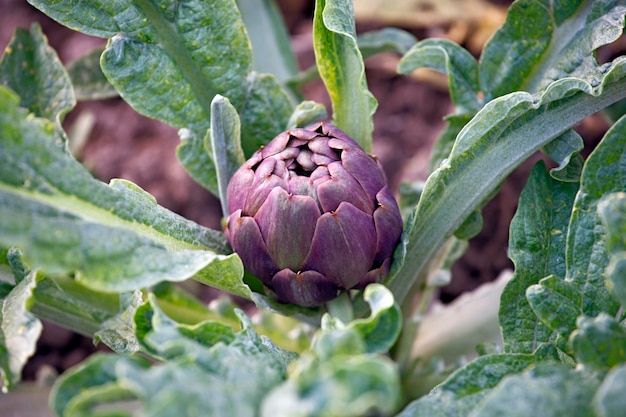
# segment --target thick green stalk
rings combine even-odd
[[[418,277],[424,277],[424,269],[428,267],[429,261],[453,234],[468,216],[484,203],[484,199],[493,192],[504,179],[509,174],[524,161],[556,137],[569,129],[584,118],[626,97],[626,79],[620,79],[610,84],[605,85],[601,95],[590,95],[582,91],[578,91],[564,98],[528,111],[519,119],[512,123],[508,129],[486,149],[474,154],[472,148],[449,160],[446,170],[456,163],[460,156],[467,158],[462,169],[457,174],[455,178],[445,183],[445,192],[437,193],[432,199],[422,197],[417,207],[415,219],[408,236],[403,264],[393,274],[388,284],[398,302],[402,305],[411,288],[419,284]],[[436,170],[426,183],[424,196],[430,187],[434,189],[440,186]]]

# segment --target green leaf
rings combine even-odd
[[[253,72],[247,78],[248,83],[244,103],[238,106],[234,100],[228,97],[237,110],[241,119],[242,135],[242,145],[245,155],[249,157],[262,146],[267,144],[273,138],[285,130],[294,108],[286,93],[272,75],[266,74],[257,74]]]
[[[453,148],[456,139],[463,128],[471,119],[473,115],[465,114],[453,114],[446,117],[447,125],[445,129],[441,133],[434,144],[430,157],[429,164],[429,173],[435,172],[448,157]]]
[[[423,181],[418,180],[412,183],[404,181],[399,184],[399,199],[398,203],[403,220],[406,222],[415,208],[419,201],[424,185]]]
[[[550,170],[550,175],[555,179],[561,181],[578,183],[580,180],[580,174],[584,163],[584,159],[579,153],[584,147],[584,143],[582,137],[573,130],[569,130],[545,146],[544,151],[550,158],[559,164],[559,166]]]
[[[400,393],[399,376],[395,363],[387,358],[377,355],[386,353],[394,343],[400,333],[402,315],[389,290],[379,284],[370,284],[364,291],[365,301],[369,303],[371,312],[370,317],[355,320],[345,324],[340,320],[327,314],[323,316],[320,330],[316,333],[310,352],[304,355],[292,366],[293,372],[287,381],[272,392],[264,402],[261,415],[266,416],[324,416],[328,415],[355,416],[368,415],[373,412],[389,413],[397,407]]]
[[[493,36],[484,48],[480,62],[480,84],[486,101],[514,91],[527,91],[532,93],[540,91],[556,80],[570,76],[574,77],[601,80],[604,68],[598,66],[593,54],[594,50],[617,39],[622,33],[626,11],[623,2],[617,0],[553,2],[546,0],[523,0],[514,2],[507,15],[506,22]]]
[[[369,284],[363,292],[364,301],[368,303],[370,310],[370,317],[358,319],[345,323],[341,321],[341,317],[331,316],[336,310],[336,306],[329,306],[330,313],[323,316],[321,323],[321,328],[316,335],[313,347],[317,354],[322,357],[326,357],[338,354],[338,352],[357,354],[363,353],[378,354],[386,353],[394,344],[399,335],[402,328],[402,313],[399,307],[395,302],[390,291],[380,284]]]
[[[143,294],[138,290],[131,293],[123,293],[119,295],[120,299],[120,313],[102,323],[99,330],[94,335],[94,343],[102,342],[116,353],[131,354],[138,352],[140,348],[139,344],[135,335],[134,323],[133,319],[137,309],[143,302]]]
[[[511,376],[503,380],[469,416],[474,417],[493,417],[500,416],[523,417],[539,415],[547,417],[559,417],[563,416],[582,417],[592,416],[591,400],[599,384],[598,380],[593,376],[582,372],[577,372],[565,365],[549,364],[544,363],[517,375]]]
[[[398,66],[398,73],[408,74],[418,68],[431,68],[448,75],[450,94],[452,100],[456,107],[458,114],[466,114],[473,115],[481,108],[481,103],[478,97],[479,90],[478,71],[478,65],[475,59],[469,52],[453,42],[443,39],[426,39],[418,43],[403,57]]]
[[[584,117],[622,98],[626,93],[624,77],[625,62],[618,60],[607,71],[602,82],[595,87],[587,81],[571,78],[559,80],[550,85],[541,95],[534,95],[518,92],[489,101],[460,132],[449,157],[428,179],[412,222],[406,228],[404,238],[406,246],[400,250],[407,254],[403,257],[395,256],[388,282],[397,301],[401,304],[418,277],[423,277],[429,261],[443,246],[447,240],[470,214],[484,203],[486,199],[512,170],[542,147],[569,129]]]
[[[564,256],[568,225],[574,200],[578,187],[576,183],[563,183],[550,178],[543,163],[537,163],[532,170],[528,182],[520,196],[517,211],[510,225],[509,254],[515,266],[515,274],[503,291],[500,303],[499,319],[502,330],[505,352],[516,353],[533,353],[540,344],[550,342],[556,335],[537,318],[526,297],[526,288],[538,283],[542,278],[552,275],[564,280],[566,271]]]
[[[205,145],[206,134],[201,136],[188,129],[179,129],[179,135],[181,142],[176,150],[177,158],[194,180],[217,196],[219,195],[219,191],[217,183],[217,175],[213,160]]]
[[[364,58],[366,58],[380,53],[389,52],[395,52],[399,54],[405,54],[418,40],[410,33],[400,29],[391,27],[387,27],[382,29],[363,33],[357,36],[357,41],[359,49]]]
[[[298,68],[295,56],[291,48],[289,34],[282,19],[281,12],[274,0],[237,0],[237,6],[241,14],[251,41],[255,70],[261,73],[270,73],[274,75],[279,83],[283,84],[297,73]]]
[[[468,415],[480,404],[483,399],[488,397],[494,389],[506,376],[518,373],[526,369],[534,363],[535,359],[532,355],[520,354],[497,354],[479,357],[454,373],[443,383],[435,388],[427,395],[409,404],[397,417],[448,417]]]
[[[204,348],[209,348],[220,342],[228,344],[234,340],[236,334],[231,327],[223,323],[212,321],[201,322],[195,325],[186,325],[175,322],[165,315],[156,303],[155,297],[151,295],[148,302],[138,307],[135,312],[134,319],[134,324],[137,340],[143,351],[162,361],[179,359],[184,356],[194,357],[196,361],[202,363],[203,359],[200,355],[206,353]]]
[[[626,191],[626,183],[622,180],[626,175],[626,118],[621,118],[606,134],[600,143],[587,159],[582,173],[580,190],[575,201],[568,238],[566,258],[567,262],[567,279],[580,288],[583,295],[583,312],[592,318],[602,311],[614,316],[619,306],[616,300],[610,293],[605,284],[606,279],[605,270],[609,262],[609,258],[606,247],[606,231],[598,212],[598,205],[602,198],[609,193]]]
[[[410,357],[418,364],[419,373],[414,373],[416,388],[420,391],[434,387],[426,378],[454,370],[458,368],[462,362],[480,356],[490,346],[502,345],[501,329],[498,320],[498,307],[503,288],[513,275],[511,271],[505,271],[494,281],[486,283],[471,291],[467,292],[450,303],[430,312],[419,318],[417,336],[406,340],[410,345]],[[406,330],[401,337],[405,338],[407,334]],[[397,349],[396,356],[401,358]],[[464,246],[466,241],[460,241]],[[404,341],[400,339],[399,346]]]
[[[246,161],[241,147],[240,130],[240,122],[236,111],[227,98],[218,95],[212,100],[211,115],[211,128],[209,134],[209,148],[215,161],[218,183],[219,195],[222,206],[222,213],[224,217],[228,216],[229,212],[227,205],[227,187],[230,179],[240,166]]]
[[[274,389],[263,401],[260,416],[265,417],[289,417],[328,416],[357,417],[365,415],[388,415],[397,408],[400,398],[399,376],[394,363],[386,358],[367,355],[339,355],[326,360],[317,360],[306,357],[296,364],[296,372],[283,384]]]
[[[333,120],[335,124],[358,143],[367,152],[371,152],[373,124],[372,116],[378,104],[368,89],[366,80],[362,55],[357,46],[356,35],[352,2],[345,0],[316,0],[313,28],[314,47],[316,58],[317,67],[331,99],[333,111]]]
[[[606,273],[610,279],[607,284],[616,298],[619,300],[622,306],[626,306],[626,201],[626,193],[620,192],[605,195],[598,205],[598,212],[607,232],[606,248],[610,256],[610,262],[607,268]]]
[[[104,51],[104,48],[98,48],[90,52],[69,63],[66,68],[75,92],[76,100],[97,100],[109,98],[118,97],[119,93],[111,84],[105,76],[100,66],[100,58]]]
[[[129,291],[151,285],[164,280],[184,280],[200,273],[203,282],[213,282],[219,288],[239,288],[238,294],[246,293],[241,280],[242,263],[236,255],[218,255],[229,251],[223,233],[204,228],[157,205],[153,197],[132,183],[116,180],[107,185],[96,180],[67,152],[52,123],[39,119],[30,119],[23,110],[17,109],[17,98],[4,88],[0,88],[0,125],[5,133],[0,144],[0,152],[7,160],[0,167],[0,246],[20,246],[30,267],[39,267],[48,274],[74,274],[77,279],[93,289],[111,291]]]
[[[526,294],[529,305],[543,324],[567,340],[576,327],[576,320],[583,313],[582,308],[582,297],[577,287],[570,282],[556,277],[553,275],[539,281],[539,284],[533,285],[527,288]]]
[[[571,339],[575,354],[579,362],[585,365],[602,369],[608,369],[620,364],[626,362],[626,330],[614,318],[604,313],[600,313],[597,317],[593,318],[583,316],[578,319],[578,330],[573,334]]]
[[[20,96],[22,101],[21,105],[37,116],[49,119],[57,122],[59,126],[65,114],[75,106],[76,101],[70,80],[61,62],[55,52],[49,45],[38,24],[32,24],[30,31],[17,29],[0,62],[0,85],[8,86]]]
[[[117,19],[117,12],[122,11],[127,4],[121,3],[116,5],[95,0],[83,1],[78,4],[74,2],[64,0],[53,2],[41,0],[29,0],[30,4],[38,8],[52,18],[62,23],[72,29],[90,35],[100,37],[111,37],[121,32],[125,27],[125,22],[121,19]]]
[[[165,362],[151,367],[142,361],[118,356],[95,355],[79,367],[67,373],[57,381],[52,393],[52,407],[59,416],[92,415],[100,410],[115,410],[123,415],[139,412],[144,415],[159,416],[193,416],[218,415],[255,416],[265,395],[274,387],[284,380],[287,366],[295,356],[279,349],[268,340],[254,332],[248,319],[241,312],[240,317],[243,329],[236,334],[230,327],[218,322],[204,322],[193,326],[178,324],[167,317],[157,306],[153,296],[148,303],[138,308],[135,318],[138,339],[146,352]]]
[[[111,38],[101,60],[103,72],[125,100],[141,113],[188,131],[178,152],[179,157],[192,177],[216,195],[218,191],[213,162],[203,149],[202,142],[209,128],[211,102],[216,93],[228,97],[242,119],[242,144],[247,156],[282,131],[293,109],[293,104],[272,75],[257,76],[252,71],[252,52],[246,30],[234,0],[194,0],[189,2],[156,4],[147,0],[126,0],[110,3],[95,1],[83,2],[75,8],[69,0],[51,4],[41,0],[31,0],[32,4],[62,23],[88,34]],[[111,23],[108,30],[96,19],[104,13],[109,15],[103,20]],[[72,9],[71,16],[66,15]]]
[[[42,323],[28,310],[32,304],[32,293],[37,284],[37,272],[32,272],[9,292],[7,296],[0,300],[0,388],[4,392],[20,380],[22,370],[28,359],[35,353],[36,345],[42,330]]]
[[[79,415],[97,415],[94,408],[100,405],[98,398],[103,396],[107,399],[118,401],[118,404],[135,399],[129,384],[116,384],[120,368],[125,369],[134,368],[145,369],[149,366],[146,361],[136,358],[130,358],[99,353],[91,356],[76,367],[62,375],[55,383],[50,395],[50,406],[57,416],[64,417]],[[122,414],[118,407],[118,413]]]
[[[379,284],[370,284],[364,291],[363,295],[364,299],[370,306],[370,316],[362,319],[357,319],[349,323],[347,327],[355,330],[363,337],[365,344],[365,352],[381,354],[387,352],[393,346],[399,335],[402,328],[402,312],[400,308],[393,298],[392,293],[385,287]]]
[[[297,127],[304,127],[327,118],[327,112],[325,106],[322,104],[307,100],[299,104],[295,109],[288,122],[287,128],[289,129]]]
[[[597,391],[593,401],[594,409],[598,417],[610,417],[620,415],[626,407],[626,399],[623,394],[626,389],[626,365],[622,365],[609,372]]]

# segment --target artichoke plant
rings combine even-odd
[[[355,141],[331,124],[318,123],[306,128],[297,128],[281,133],[244,163],[230,180],[227,191],[227,203],[230,214],[226,224],[226,234],[232,247],[240,256],[246,269],[259,278],[278,301],[307,306],[316,306],[337,297],[340,291],[363,287],[370,283],[381,281],[389,271],[392,254],[402,232],[402,221],[396,201],[387,184],[382,168],[376,159],[363,151]]]

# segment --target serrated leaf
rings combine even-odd
[[[316,0],[313,28],[314,47],[317,67],[331,99],[333,111],[333,120],[336,125],[352,138],[367,152],[371,152],[373,127],[372,116],[377,106],[376,100],[367,88],[367,84],[362,56],[357,44],[352,1],[344,0]]]
[[[248,319],[241,314],[242,330],[236,334],[230,327],[218,322],[204,322],[193,326],[177,324],[162,313],[152,296],[150,302],[138,308],[135,319],[138,339],[149,354],[164,361],[157,366],[148,366],[142,361],[129,359],[119,356],[94,356],[76,369],[67,373],[56,382],[52,395],[52,406],[59,416],[71,416],[79,410],[85,415],[91,415],[99,410],[115,409],[128,414],[140,410],[143,414],[153,416],[192,416],[219,415],[256,416],[261,402],[268,391],[284,380],[287,366],[295,356],[279,349],[268,340],[254,332]],[[125,403],[119,401],[120,394]],[[109,395],[115,391],[118,396]]]
[[[571,340],[575,355],[580,363],[596,368],[605,369],[609,369],[626,361],[626,330],[616,320],[604,313],[600,313],[597,317],[593,318],[583,316],[579,318],[577,323],[578,329],[572,336]]]
[[[571,416],[576,417],[587,417],[592,415],[591,400],[600,382],[593,376],[582,372],[577,372],[565,365],[548,364],[544,363],[518,375],[513,375],[503,380],[469,416],[474,417],[493,417],[505,415],[513,417],[524,417],[536,415],[551,417]]]
[[[457,109],[457,113],[473,115],[480,109],[481,103],[478,97],[479,90],[478,71],[478,64],[473,56],[469,52],[453,42],[443,39],[427,39],[417,43],[402,59],[398,66],[398,72],[408,74],[418,68],[431,68],[448,75],[450,94],[451,98]]]
[[[480,84],[486,101],[514,91],[538,92],[554,81],[568,76],[600,80],[602,76],[602,68],[597,66],[593,51],[599,47],[614,41],[621,35],[624,25],[624,16],[626,8],[621,0],[555,2],[547,0],[524,0],[515,2],[509,10],[505,24],[497,31],[484,48],[480,62]]]
[[[397,301],[401,304],[418,277],[423,277],[430,258],[442,248],[446,241],[470,214],[484,203],[486,199],[509,173],[524,160],[586,116],[620,99],[626,90],[618,85],[624,83],[625,61],[617,60],[605,74],[603,81],[599,85],[580,79],[569,78],[554,82],[542,94],[536,95],[518,92],[488,102],[460,132],[448,159],[428,178],[413,221],[408,224],[403,238],[406,244],[404,257],[395,257],[388,283]]]
[[[427,395],[409,404],[397,417],[448,417],[468,415],[481,403],[500,382],[504,378],[509,375],[518,373],[526,369],[534,363],[535,359],[532,355],[518,354],[497,354],[479,357],[454,373],[443,383],[435,388]]]
[[[502,330],[505,352],[516,353],[533,353],[540,344],[550,342],[554,336],[553,332],[537,318],[526,298],[526,289],[530,286],[538,283],[542,278],[553,274],[556,278],[564,279],[566,271],[564,256],[567,231],[573,203],[578,187],[576,183],[564,183],[553,180],[547,173],[544,163],[538,163],[533,167],[527,184],[521,193],[517,211],[511,223],[509,239],[509,255],[515,265],[515,274],[503,291],[500,303],[499,319]]]
[[[597,417],[611,417],[620,415],[626,407],[626,399],[623,394],[626,389],[626,365],[622,365],[609,372],[600,386],[595,395],[593,400],[593,404]]]
[[[74,89],[77,100],[97,100],[109,98],[118,97],[119,93],[111,84],[105,76],[100,66],[100,58],[104,51],[104,48],[97,48],[90,52],[69,63],[66,68]]]
[[[9,292],[4,298],[0,299],[0,386],[4,392],[20,380],[22,370],[27,361],[35,352],[37,343],[43,327],[40,321],[33,314],[29,312],[29,308],[32,304],[32,293],[37,284],[37,272],[32,272]]]
[[[593,317],[603,311],[613,316],[617,311],[619,306],[616,300],[609,292],[605,284],[606,279],[605,270],[609,262],[609,258],[606,247],[606,230],[598,213],[598,205],[602,198],[609,193],[626,191],[626,183],[622,180],[626,175],[626,118],[621,118],[606,134],[600,143],[588,158],[583,169],[580,190],[575,201],[568,238],[566,258],[567,262],[567,279],[580,288],[583,295],[583,313]]]
[[[75,106],[76,101],[69,77],[56,53],[49,45],[38,24],[33,24],[29,31],[22,29],[16,29],[10,44],[6,48],[0,62],[0,85],[8,86],[21,97],[21,105],[37,116],[56,121],[59,126],[65,114]]]

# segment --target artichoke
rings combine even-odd
[[[227,191],[227,203],[230,214],[225,225],[227,237],[234,251],[239,254],[246,269],[259,278],[278,301],[306,306],[316,306],[337,297],[340,291],[365,287],[368,283],[379,282],[388,274],[392,255],[401,235],[402,221],[396,201],[386,182],[384,172],[376,159],[363,151],[355,141],[331,124],[318,123],[306,128],[295,128],[282,133],[256,152],[231,178]]]

